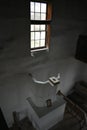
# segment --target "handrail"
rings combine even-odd
[[[75,107],[77,109],[83,114],[84,118],[84,122],[87,126],[87,115],[85,111],[75,103],[66,96],[59,90],[57,93],[58,95],[62,95],[65,100],[69,103],[73,105],[73,107]]]
[[[49,83],[52,87],[53,85],[54,87],[55,83],[51,82],[50,78],[54,78],[52,77],[51,76],[48,80],[44,81],[40,81],[34,78],[32,74],[31,73],[27,74],[30,76],[35,83],[41,84],[45,84]],[[53,77],[57,80],[57,83],[56,84],[58,84],[60,80],[60,73],[58,73],[57,77]]]

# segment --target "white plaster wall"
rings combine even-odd
[[[53,2],[53,19],[51,25],[52,28],[51,31],[50,50],[48,54],[48,52],[44,52],[38,53],[33,57],[30,56],[29,49],[29,45],[28,18],[27,20],[25,16],[23,12],[24,11],[17,13],[19,9],[17,8],[18,9],[16,13],[15,12],[15,7],[13,11],[13,15],[6,12],[6,14],[1,15],[0,22],[0,47],[3,49],[0,49],[0,106],[2,109],[8,125],[11,126],[13,121],[12,114],[13,111],[22,111],[22,112],[27,109],[26,98],[30,96],[37,105],[44,104],[45,100],[50,97],[52,96],[52,99],[56,99],[54,94],[55,90],[54,88],[54,92],[49,88],[51,87],[47,87],[47,91],[43,87],[38,89],[29,77],[27,73],[31,72],[37,80],[41,80],[42,81],[46,80],[51,76],[56,76],[58,72],[60,73],[61,77],[61,81],[59,85],[58,86],[57,90],[60,88],[63,93],[67,95],[68,92],[72,87],[75,81],[82,79],[86,81],[87,73],[87,65],[84,63],[82,63],[74,58],[76,46],[77,39],[79,34],[87,34],[87,19],[85,11],[86,11],[85,2],[85,0],[83,0],[83,4],[78,2],[80,1],[78,0],[76,2],[76,3],[71,0],[63,0],[58,2],[57,0]],[[5,7],[0,9],[3,12],[5,8],[8,9],[8,12],[11,12],[11,8],[8,8],[5,4]],[[82,9],[80,12],[80,8]],[[83,7],[84,4],[84,9]]]

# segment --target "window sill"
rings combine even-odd
[[[43,48],[39,49],[31,50],[31,56],[34,56],[34,54],[41,51],[45,51],[49,52],[49,48]]]

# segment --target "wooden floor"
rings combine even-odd
[[[65,114],[64,119],[60,122],[50,129],[48,130],[80,130],[80,124],[76,118],[71,116],[70,114]]]
[[[17,124],[13,124],[13,126],[9,129],[12,130],[35,130],[35,129],[32,125],[32,124],[27,117],[22,120]]]

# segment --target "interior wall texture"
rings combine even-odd
[[[76,45],[79,34],[87,34],[87,14],[86,16],[87,8],[87,4],[86,0],[74,0],[76,1],[70,0],[58,0],[52,1],[53,7],[51,27],[51,35],[49,52],[44,51],[42,52],[34,53],[36,54],[32,57],[30,54],[29,41],[29,27],[30,23],[29,18],[29,5],[27,0],[26,2],[22,1],[18,2],[18,1],[11,0],[8,2],[5,0],[0,2],[0,8],[0,107],[2,108],[5,118],[7,122],[8,126],[11,126],[13,122],[12,113],[14,111],[22,111],[22,112],[27,109],[26,97],[31,97],[35,104],[40,106],[46,100],[50,97],[54,98],[55,97],[54,92],[50,87],[46,90],[45,86],[37,87],[29,76],[28,73],[32,73],[34,77],[38,80],[44,81],[48,79],[49,77],[53,76],[57,76],[58,73],[60,73],[60,83],[58,86],[56,92],[59,88],[64,94],[67,94],[72,87],[75,82],[76,81],[81,80],[85,80],[86,82],[87,72],[87,66],[86,64],[79,61],[74,58],[76,47]],[[43,92],[44,89],[44,94]]]

